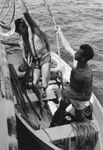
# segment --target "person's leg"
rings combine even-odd
[[[35,68],[33,72],[33,84],[35,88],[38,88],[37,84],[38,84],[40,77],[40,69]],[[40,105],[40,109],[41,115],[43,114],[43,110],[44,104],[42,100],[41,93],[39,93],[39,97],[38,95],[39,99],[38,104]]]
[[[33,72],[33,83],[36,87],[37,85],[37,84],[40,78],[40,69],[35,68]]]
[[[51,57],[50,53],[48,53],[44,55],[40,60],[41,71],[42,77],[42,85],[43,89],[42,87],[43,91],[43,95],[45,96],[43,96],[45,99],[46,95],[46,89],[48,86],[48,85],[50,78],[50,69],[51,61]]]
[[[44,64],[43,64],[41,68],[42,78],[42,86],[45,94],[46,90],[46,89],[48,86],[49,81],[50,77],[50,63],[46,63]]]
[[[53,127],[57,125],[62,125],[64,120],[63,119],[65,115],[65,111],[67,107],[67,104],[63,101],[61,100],[59,107],[55,113],[52,119],[52,121],[50,127]]]

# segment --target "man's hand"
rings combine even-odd
[[[56,24],[55,28],[56,32],[60,33],[61,31],[62,33],[60,26],[57,26]]]

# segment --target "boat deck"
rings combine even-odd
[[[40,109],[38,102],[36,101],[37,102],[32,102],[32,104],[36,111],[40,116],[41,118],[41,120],[39,120],[37,116],[30,106],[30,104],[28,103],[26,103],[26,110],[29,122],[33,125],[36,125],[38,128],[38,125],[41,129],[44,128],[48,128],[50,125],[50,121],[51,123],[52,116],[48,107],[46,103],[44,107],[43,113],[44,114],[40,115]],[[16,107],[20,113],[21,112],[23,111],[20,105],[18,104],[17,103]]]
[[[74,136],[75,136],[73,131],[71,127],[71,125],[65,125],[57,127],[49,128],[48,128],[52,119],[52,111],[50,111],[49,103],[48,103],[49,99],[52,99],[51,96],[54,96],[53,93],[52,89],[55,87],[51,85],[49,86],[52,93],[50,94],[49,92],[47,98],[48,100],[44,100],[46,103],[47,101],[46,107],[44,107],[44,113],[42,117],[41,115],[41,120],[39,120],[37,116],[33,111],[30,106],[30,105],[26,100],[26,110],[28,117],[29,118],[26,118],[29,122],[31,124],[28,125],[27,123],[27,126],[35,136],[41,139],[44,143],[46,142],[47,144],[49,140],[50,142],[50,137],[52,140],[52,142],[57,141],[64,139],[69,137],[70,138]],[[94,113],[93,111],[94,118],[93,122],[96,127],[96,132],[98,132],[99,134],[99,139],[97,144],[95,150],[102,150],[103,146],[102,143],[103,135],[101,134],[100,133],[102,133],[103,126],[103,122],[101,121],[103,117],[103,110],[100,106],[100,105],[97,100],[94,96],[93,94],[90,101],[93,103]],[[28,94],[30,97],[32,104],[39,115],[40,113],[40,109],[38,103],[37,105],[37,100],[38,99],[34,98],[34,94],[30,94],[32,93]],[[64,75],[63,77],[68,81],[69,76],[70,72],[70,69],[66,64],[64,68],[65,70]],[[23,115],[22,111],[24,110],[18,105],[20,104],[16,105],[18,113],[22,114]],[[39,126],[39,130],[37,129],[34,130],[32,127],[33,126],[36,126],[34,125]],[[17,68],[17,65],[15,65],[15,68],[18,74]],[[50,145],[51,143],[51,142],[49,143]],[[44,131],[45,129],[45,133]],[[22,118],[21,119],[22,121]]]

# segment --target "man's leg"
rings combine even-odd
[[[35,68],[33,74],[33,84],[37,89],[37,84],[40,78],[40,69]],[[43,110],[44,104],[41,97],[41,93],[39,96],[39,100],[40,110],[41,114],[43,114]]]
[[[52,119],[52,121],[50,127],[53,127],[57,125],[62,125],[66,122],[64,122],[65,115],[65,111],[68,105],[62,100],[61,101],[59,107],[55,113]]]
[[[49,81],[50,77],[50,63],[46,63],[44,64],[43,64],[41,69],[42,77],[42,83],[43,91],[45,94],[46,90],[46,89],[48,86]]]
[[[37,85],[37,84],[40,78],[40,69],[35,68],[33,72],[33,83],[36,87]]]

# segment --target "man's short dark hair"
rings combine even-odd
[[[15,32],[19,33],[20,34],[22,33],[20,32],[24,30],[27,29],[27,26],[24,20],[25,19],[20,18],[18,19],[16,19],[15,22]]]
[[[80,49],[84,50],[83,51],[83,56],[87,61],[93,58],[94,56],[94,52],[92,47],[88,44],[82,44],[81,46],[80,44]]]

